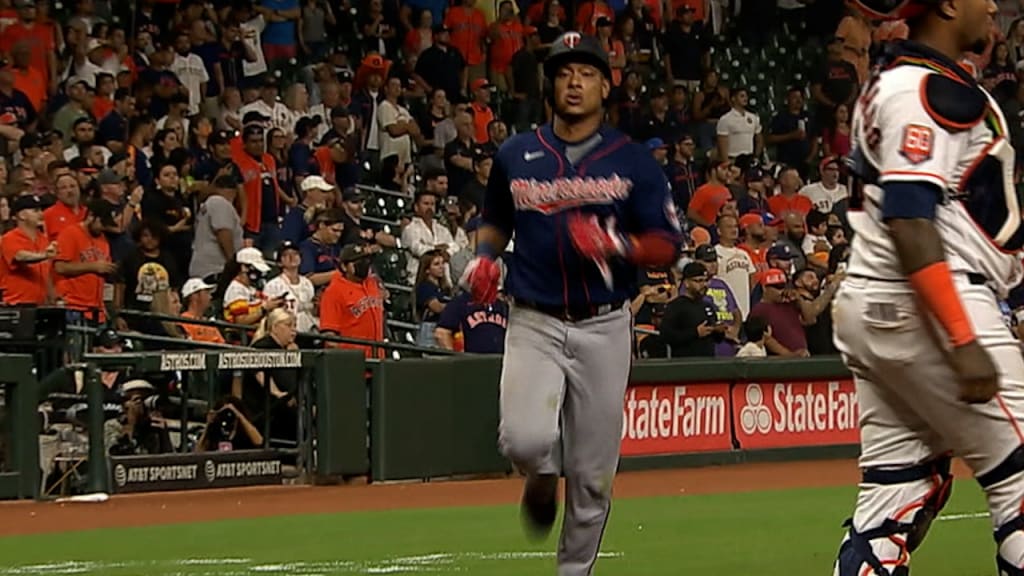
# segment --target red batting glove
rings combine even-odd
[[[478,304],[492,304],[497,298],[500,275],[500,269],[497,263],[491,258],[487,256],[476,256],[467,266],[460,281],[460,285],[469,291],[474,302]]]
[[[625,256],[627,251],[625,239],[615,230],[615,218],[610,216],[603,229],[597,216],[592,214],[586,215],[574,212],[568,219],[568,230],[572,243],[581,256],[597,261],[603,261],[613,256]]]

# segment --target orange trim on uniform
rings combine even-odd
[[[956,290],[948,264],[944,260],[931,264],[909,275],[909,281],[915,291],[921,298],[926,307],[942,326],[954,346],[960,346],[973,342],[976,338],[971,324]]]
[[[969,129],[981,121],[981,117],[970,123],[955,122],[937,113],[929,104],[926,91],[926,86],[929,75],[924,75],[919,85],[919,98],[928,116],[944,127],[960,130],[965,130]],[[962,83],[959,78],[955,78],[955,80]]]
[[[1024,436],[1016,419],[1006,405],[1001,396],[997,392],[996,399],[1002,410],[1013,427],[1016,434],[1020,442],[1024,444]]]

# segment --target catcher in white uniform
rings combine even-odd
[[[1024,360],[1018,345],[1001,316],[998,300],[1023,279],[1020,250],[1024,243],[1021,209],[1024,199],[1013,184],[1014,151],[1008,142],[1006,123],[996,102],[956,64],[963,52],[984,50],[997,8],[993,0],[854,0],[859,9],[875,19],[907,19],[911,41],[889,45],[857,101],[854,117],[854,149],[850,156],[851,225],[855,232],[847,277],[833,303],[835,341],[855,379],[860,408],[862,481],[854,513],[834,566],[834,576],[904,576],[909,574],[910,553],[919,545],[951,492],[950,457],[963,457],[987,494],[1001,575],[1024,576]]]

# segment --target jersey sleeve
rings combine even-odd
[[[484,203],[482,209],[482,219],[483,223],[493,226],[503,232],[506,238],[512,238],[514,226],[515,208],[511,192],[511,185],[507,169],[507,160],[508,148],[504,148],[494,159],[486,190],[484,196]]]
[[[899,91],[878,104],[878,119],[874,124],[880,132],[878,151],[875,155],[879,160],[879,181],[882,185],[898,182],[923,183],[933,185],[943,190],[952,185],[954,172],[966,144],[967,132],[952,133],[938,125],[928,113],[917,85],[912,89]]]
[[[466,299],[462,296],[454,298],[450,303],[448,303],[442,311],[437,321],[437,327],[448,330],[454,333],[459,331],[461,318],[465,315],[465,305]]]

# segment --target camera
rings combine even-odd
[[[230,438],[237,424],[237,417],[234,411],[227,407],[223,407],[217,414],[211,426],[212,430],[219,440],[226,440]]]

